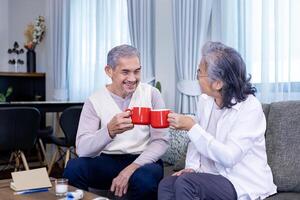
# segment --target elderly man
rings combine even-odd
[[[155,109],[165,108],[165,104],[158,90],[151,86],[140,82],[141,72],[140,55],[137,49],[129,45],[120,45],[110,50],[107,57],[107,64],[105,68],[106,74],[111,78],[112,82],[90,96],[83,106],[78,129],[76,141],[76,148],[79,158],[71,160],[68,163],[63,176],[69,179],[70,184],[87,191],[89,187],[101,189],[108,189],[116,195],[120,197],[128,192],[129,199],[156,199],[158,184],[163,176],[163,168],[162,161],[158,159],[163,155],[168,147],[168,138],[166,129],[153,129],[149,126],[141,125],[133,125],[130,117],[130,113],[124,110],[135,106],[148,107]]]

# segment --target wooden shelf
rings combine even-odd
[[[45,73],[34,73],[18,72],[0,72],[0,76],[5,76],[20,77],[45,77]]]
[[[12,87],[13,91],[11,95],[5,100],[9,101],[45,101],[45,88],[46,90],[45,83],[46,77],[45,73],[35,73],[15,72],[0,72],[0,92],[6,92],[8,87]]]

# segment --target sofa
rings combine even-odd
[[[276,102],[269,104],[263,104],[262,106],[266,117],[267,127],[265,135],[266,139],[266,145],[268,158],[268,162],[272,170],[275,185],[276,184],[278,193],[267,198],[269,200],[300,200],[300,101],[286,101],[282,102]],[[170,129],[170,135],[171,143],[170,147],[166,153],[162,158],[165,164],[165,177],[184,167],[187,144],[189,141],[187,135],[182,131],[174,130]]]

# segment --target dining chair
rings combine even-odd
[[[53,166],[57,159],[59,153],[61,158],[65,157],[64,158],[64,167],[65,167],[72,154],[76,156],[75,144],[77,131],[78,126],[82,108],[82,106],[73,106],[64,110],[61,115],[59,120],[60,126],[64,134],[64,137],[59,137],[53,134],[51,137],[52,142],[56,145],[57,148],[53,155],[50,163],[48,169],[48,174],[50,174]]]
[[[53,143],[51,138],[54,133],[53,127],[52,126],[48,126],[44,128],[38,130],[38,135],[37,133],[38,138],[38,142],[37,145],[41,151],[42,156],[40,156],[41,163],[44,167],[45,166],[49,167],[49,162],[47,158],[46,147],[45,149],[45,144],[51,144]],[[38,155],[40,155],[39,153]],[[43,155],[43,159],[42,157]]]
[[[29,170],[29,168],[24,152],[32,149],[35,145],[36,140],[40,122],[40,112],[36,108],[30,107],[1,107],[0,110],[0,151],[11,152],[11,156],[10,161],[15,160],[15,171],[20,170],[20,157],[21,159],[25,170]]]

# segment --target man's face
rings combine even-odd
[[[139,58],[135,56],[136,57],[124,57],[119,59],[118,62],[117,66],[113,69],[112,68],[108,71],[110,71],[108,75],[111,77],[112,81],[112,85],[113,89],[117,92],[117,94],[123,96],[121,97],[125,97],[128,95],[133,93],[136,89],[140,81],[141,73],[141,68]]]

